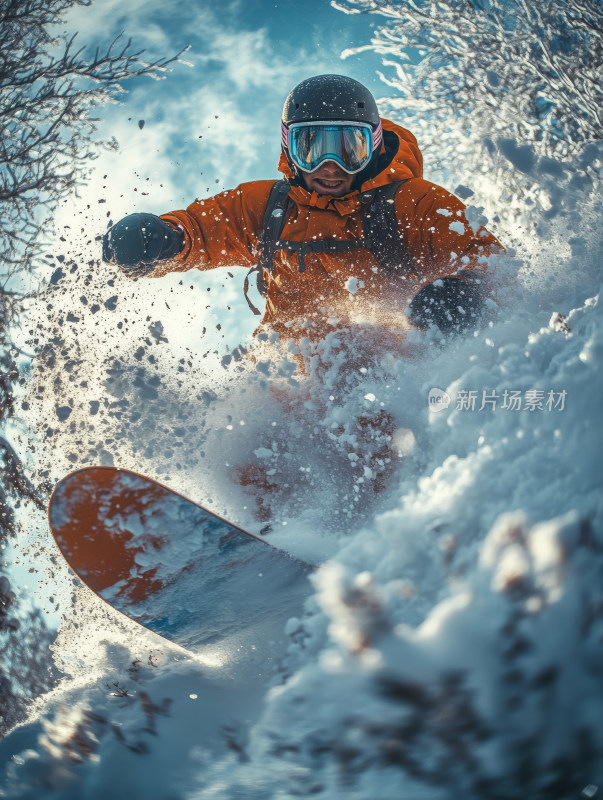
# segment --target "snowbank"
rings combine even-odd
[[[321,383],[309,384],[295,375],[296,352],[251,360],[240,350],[207,354],[164,333],[182,313],[182,294],[168,302],[159,285],[131,284],[132,302],[122,301],[125,282],[108,287],[95,271],[77,267],[55,284],[57,302],[32,386],[54,386],[53,393],[31,390],[26,411],[39,419],[40,468],[52,480],[74,465],[108,461],[147,473],[257,531],[261,526],[252,492],[236,489],[232,479],[247,468],[273,480],[271,541],[321,563],[305,617],[287,622],[291,645],[283,679],[269,691],[256,721],[247,732],[234,710],[220,747],[211,754],[203,737],[202,716],[223,713],[209,704],[198,707],[200,666],[165,652],[159,665],[127,672],[134,653],[146,664],[154,643],[127,636],[112,646],[116,621],[93,605],[81,588],[71,587],[75,604],[65,603],[56,659],[69,676],[56,696],[39,705],[30,722],[0,743],[2,762],[9,763],[0,797],[90,798],[123,797],[283,798],[312,796],[369,800],[594,796],[603,783],[602,740],[603,527],[600,452],[603,334],[599,296],[602,206],[585,175],[601,165],[593,148],[587,162],[542,171],[542,188],[556,199],[538,218],[536,237],[522,244],[519,284],[514,283],[514,261],[498,266],[509,280],[496,322],[466,338],[443,343],[433,331],[408,337],[402,357],[374,328],[358,328],[354,349],[334,331],[307,369],[321,372]],[[85,627],[96,634],[76,647],[80,602],[89,603]],[[88,300],[71,324],[69,304],[86,283]],[[388,464],[383,415],[398,452]],[[114,697],[128,675],[128,696]],[[57,567],[53,579],[67,583],[70,577]]]

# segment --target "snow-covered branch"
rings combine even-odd
[[[535,4],[520,0],[346,0],[337,5],[342,10],[377,14],[386,19],[378,25],[370,46],[383,57],[388,68],[386,81],[391,90],[380,106],[416,132],[425,153],[427,172],[467,183],[467,174],[475,181],[504,181],[497,160],[497,138],[514,138],[518,144],[530,143],[536,155],[564,160],[581,151],[585,145],[603,138],[603,6],[592,0],[577,0],[571,4],[558,0]],[[498,210],[501,215],[513,215],[514,207],[525,200],[533,189],[524,177],[504,178],[509,198]],[[347,59],[357,51],[346,50],[344,55]]]

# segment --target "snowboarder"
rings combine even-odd
[[[242,265],[257,273],[257,286],[267,301],[257,340],[266,339],[268,330],[287,346],[310,348],[313,376],[320,375],[321,361],[313,358],[313,348],[327,341],[332,353],[333,331],[346,350],[342,357],[344,390],[349,393],[353,376],[365,371],[367,360],[393,345],[397,353],[411,325],[423,328],[435,325],[446,334],[478,326],[491,287],[487,258],[502,247],[483,226],[474,231],[460,199],[422,177],[422,157],[413,133],[380,117],[373,95],[358,81],[339,75],[319,75],[300,82],[286,98],[281,120],[282,148],[279,166],[285,180],[253,181],[160,217],[142,213],[131,214],[114,225],[103,238],[103,260],[116,264],[130,277],[159,277],[169,272]],[[396,457],[394,419],[386,409],[379,409],[356,419],[353,434],[363,455],[354,468],[372,476],[370,485],[375,493],[383,489]],[[270,520],[275,494],[290,485],[254,462],[235,469],[237,481],[255,494],[258,520]],[[285,390],[282,401],[293,408],[304,401],[299,397],[288,397]],[[248,279],[244,291],[251,310],[260,314],[247,295]]]
[[[117,264],[126,275],[158,277],[173,271],[242,265],[258,272],[258,288],[267,297],[263,321],[283,337],[319,339],[335,327],[344,328],[361,319],[387,322],[388,313],[398,326],[405,310],[409,323],[422,328],[434,324],[447,333],[477,325],[489,289],[486,271],[488,256],[502,248],[484,227],[474,231],[458,198],[422,177],[422,159],[415,137],[407,130],[380,117],[374,98],[362,84],[342,75],[319,75],[300,82],[286,98],[282,116],[282,151],[279,166],[285,181],[254,181],[160,217],[144,213],[131,214],[117,223],[103,237],[103,260]]]

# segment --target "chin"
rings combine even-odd
[[[306,184],[307,188],[311,191],[315,191],[319,194],[334,196],[343,196],[351,191],[351,187],[344,184],[331,187],[322,185],[318,182],[312,181],[310,185]]]
[[[352,191],[352,182],[344,180],[340,181],[336,186],[330,187],[321,183],[321,178],[316,176],[302,175],[302,185],[310,192],[316,191],[315,192],[320,195],[337,196],[343,196]]]
[[[335,189],[325,189],[317,188],[316,190],[318,194],[333,196],[342,196],[347,194],[347,190]]]

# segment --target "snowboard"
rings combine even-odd
[[[287,650],[285,626],[290,617],[303,615],[303,601],[312,591],[308,576],[314,567],[291,556],[161,484],[133,471],[109,467],[88,467],[69,474],[56,485],[49,504],[49,524],[57,544],[71,569],[88,587],[111,606],[150,631],[193,654],[212,667],[212,679],[267,681]]]

